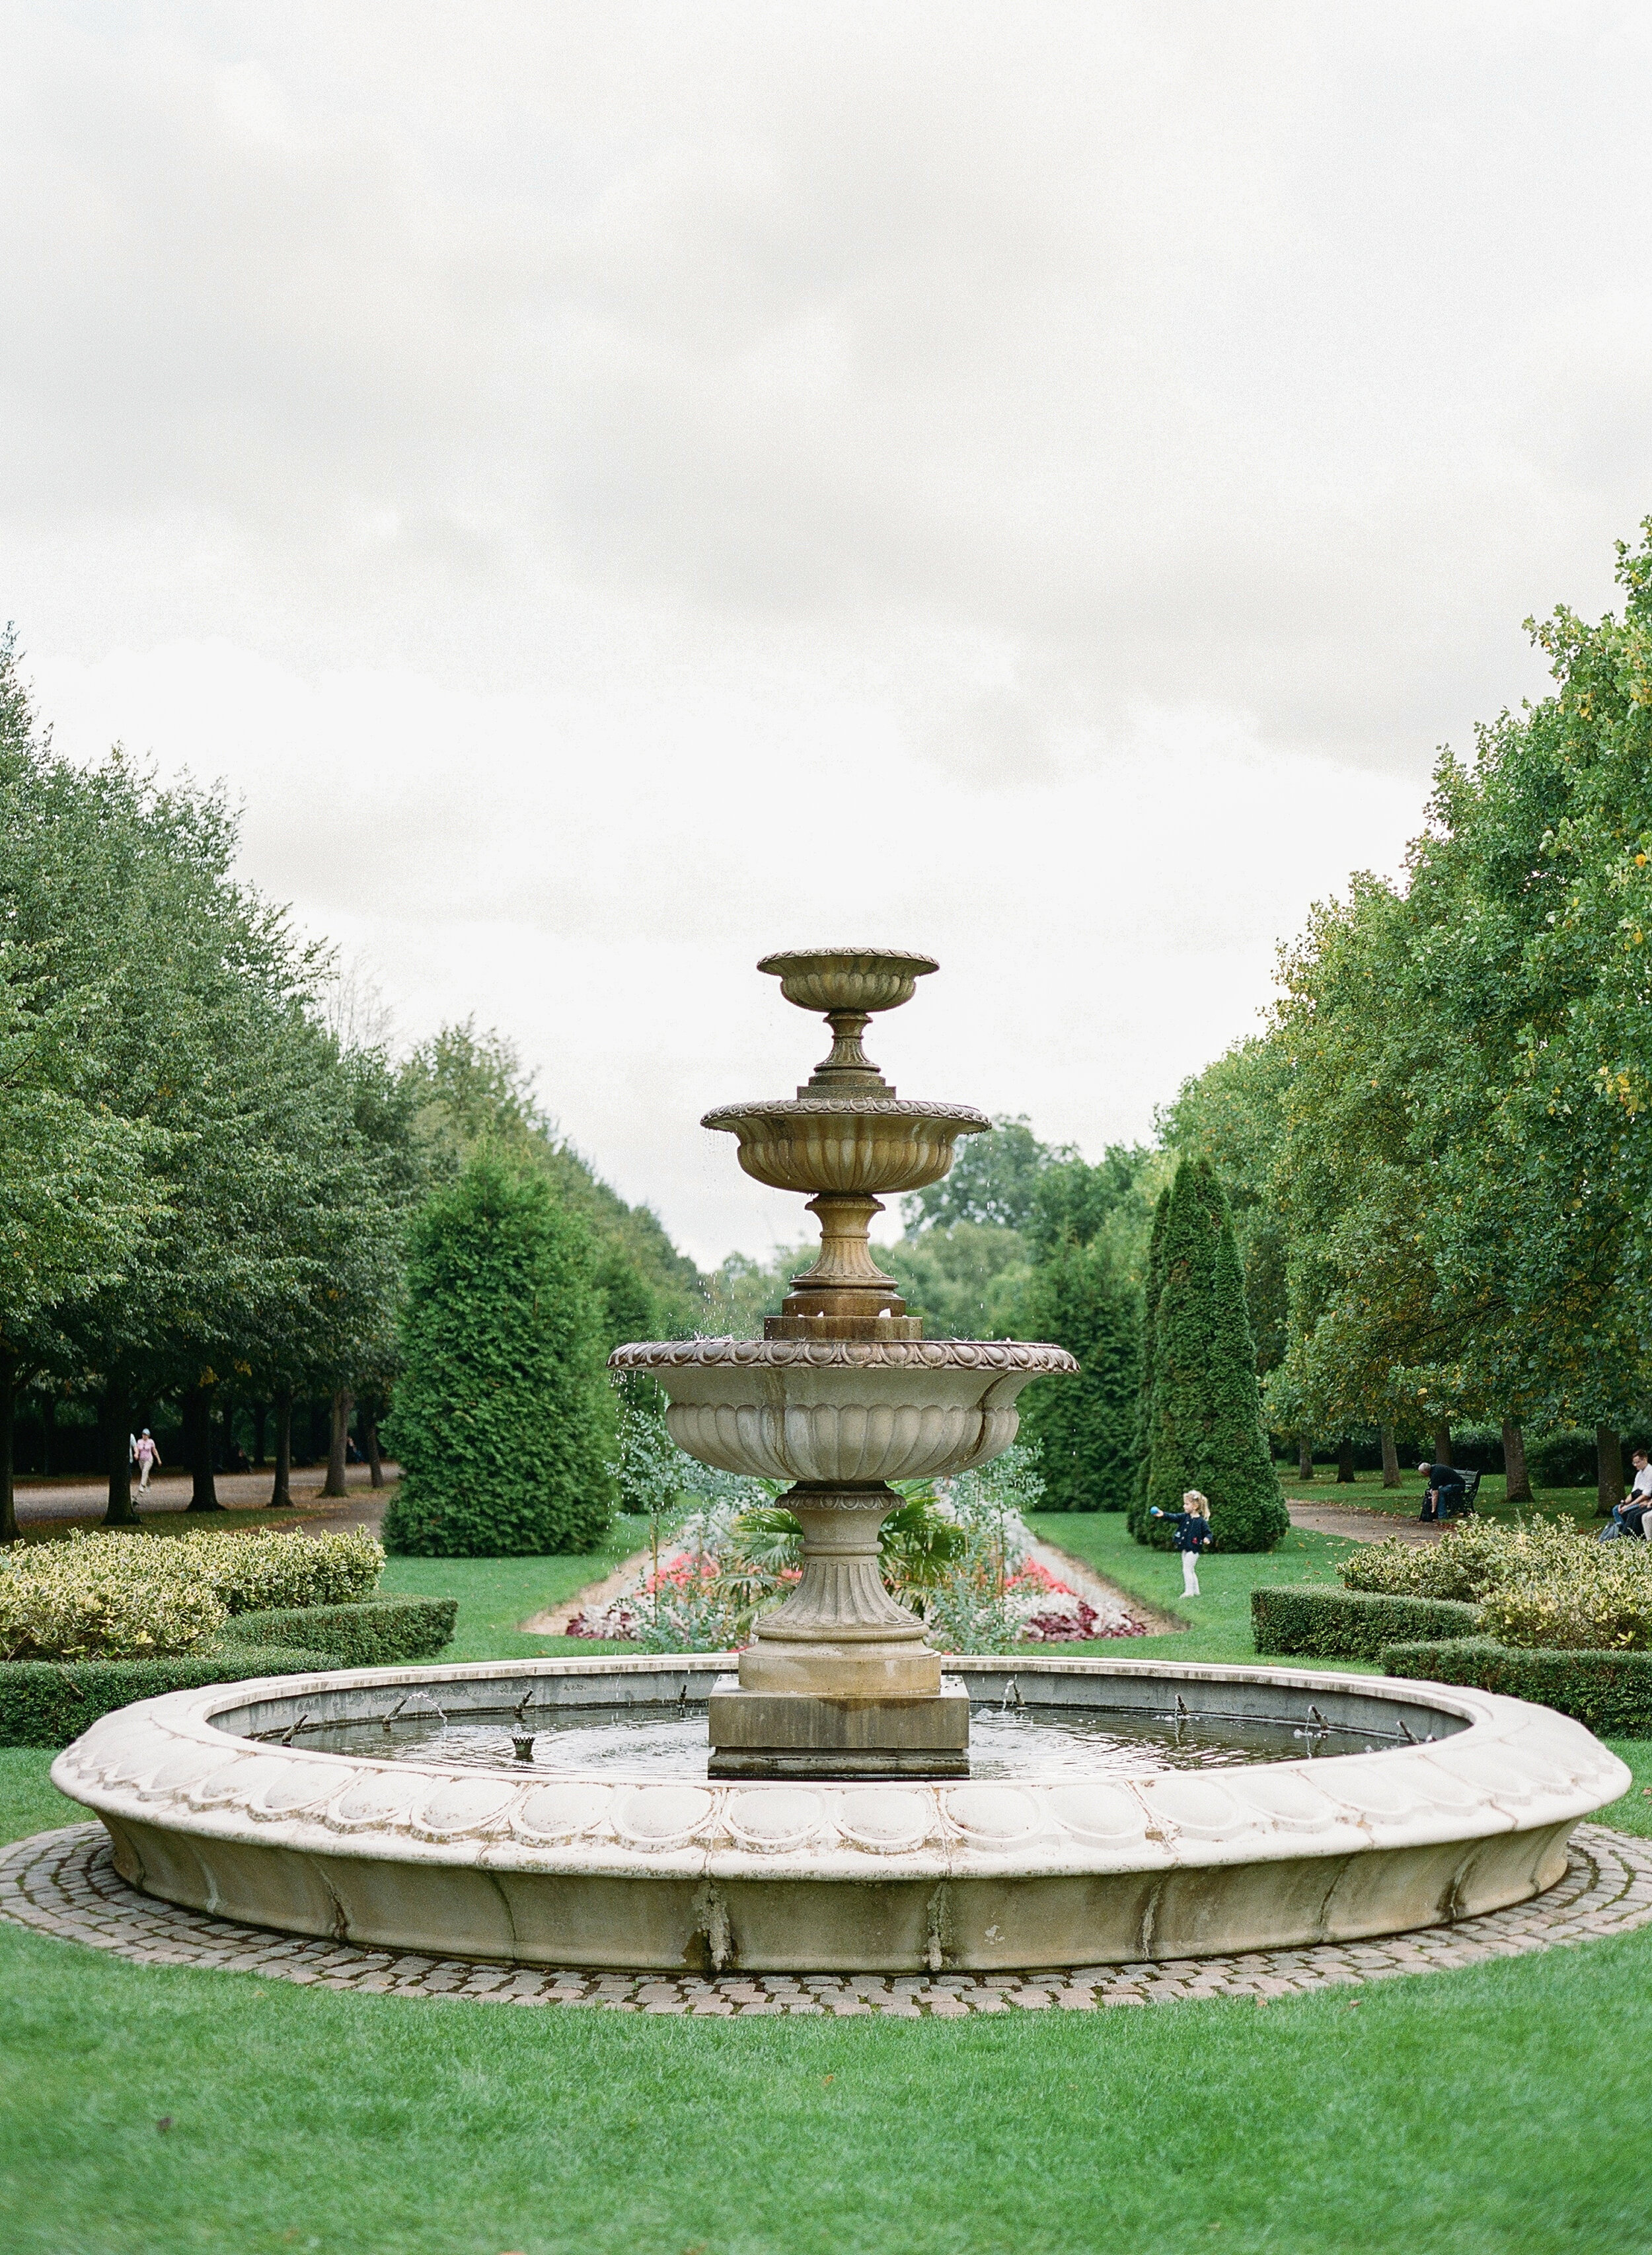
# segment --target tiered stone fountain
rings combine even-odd
[[[803,1578],[785,1605],[761,1619],[737,1673],[715,1687],[708,1713],[713,1776],[967,1775],[970,1700],[925,1641],[924,1624],[888,1594],[879,1570],[880,1527],[902,1500],[888,1482],[944,1476],[987,1462],[1009,1446],[1017,1430],[1016,1396],[1032,1379],[1078,1367],[1061,1347],[1008,1342],[930,1341],[870,1253],[868,1229],[884,1195],[910,1192],[946,1176],[960,1136],[990,1131],[990,1121],[968,1106],[901,1099],[864,1053],[862,1036],[872,1014],[903,1005],[936,964],[930,956],[890,951],[833,950],[771,954],[758,967],[779,978],[786,1000],[827,1016],[833,1048],[795,1097],[718,1107],[701,1124],[737,1135],[742,1168],[769,1186],[811,1193],[822,1247],[757,1341],[727,1339],[624,1346],[613,1358],[616,1369],[650,1373],[666,1391],[671,1435],[690,1455],[728,1472],[794,1482],[783,1500],[804,1525]]]
[[[833,1050],[795,1099],[733,1106],[708,1114],[757,1180],[812,1193],[823,1245],[762,1338],[628,1345],[614,1359],[660,1380],[673,1435],[693,1456],[728,1470],[783,1479],[806,1535],[802,1582],[740,1656],[646,1654],[337,1672],[179,1691],[106,1716],[57,1759],[53,1781],[102,1816],[123,1878],[163,1898],[258,1925],[383,1948],[565,1966],[757,1971],[986,1972],[1206,1955],[1388,1934],[1518,1903],[1560,1878],[1575,1821],[1627,1789],[1629,1772],[1580,1725],[1542,1708],[1458,1686],[1075,1652],[939,1658],[881,1584],[877,1538],[896,1479],[962,1471],[1009,1445],[1027,1382],[1073,1366],[1054,1346],[924,1339],[868,1245],[879,1198],[941,1177],[960,1137],[989,1124],[969,1107],[898,1099],[861,1050],[869,1014],[903,1003],[934,966],[928,957],[843,950],[768,958],[790,999],[830,1017]]]

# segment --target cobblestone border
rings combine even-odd
[[[552,1970],[443,1958],[286,1936],[176,1907],[132,1889],[116,1872],[102,1826],[88,1823],[23,1839],[0,1858],[0,1917],[35,1930],[109,1951],[132,1962],[234,1971],[339,1990],[482,2003],[595,2007],[667,2016],[810,2016],[953,2019],[1016,2010],[1080,2010],[1227,1997],[1267,2001],[1407,1974],[1437,1971],[1624,1933],[1652,1922],[1652,1844],[1592,1825],[1577,1829],[1565,1877],[1543,1896],[1515,1908],[1378,1941],[1148,1963],[1085,1966],[1035,1975],[726,1977],[715,1979]]]

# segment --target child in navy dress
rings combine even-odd
[[[1201,1595],[1197,1571],[1198,1553],[1211,1547],[1210,1507],[1207,1499],[1199,1491],[1188,1491],[1184,1493],[1182,1513],[1170,1515],[1154,1507],[1149,1513],[1153,1519],[1167,1519],[1174,1530],[1176,1544],[1181,1554],[1184,1571],[1184,1596]]]

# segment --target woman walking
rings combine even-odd
[[[1199,1491],[1188,1491],[1184,1493],[1182,1513],[1169,1515],[1156,1507],[1149,1509],[1149,1518],[1167,1519],[1175,1534],[1176,1547],[1181,1551],[1184,1573],[1184,1597],[1196,1597],[1201,1594],[1197,1570],[1199,1552],[1211,1548],[1210,1506],[1205,1495]]]
[[[138,1493],[143,1493],[148,1491],[151,1471],[161,1464],[160,1453],[149,1428],[145,1428],[138,1437],[132,1443],[131,1451],[132,1460],[139,1466]]]

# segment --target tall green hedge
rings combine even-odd
[[[1151,1332],[1151,1382],[1148,1402],[1149,1470],[1145,1493],[1130,1516],[1137,1541],[1169,1544],[1164,1525],[1148,1517],[1149,1507],[1177,1513],[1185,1490],[1199,1489],[1210,1500],[1213,1549],[1220,1553],[1269,1550],[1288,1530],[1289,1520],[1262,1419],[1254,1341],[1247,1310],[1242,1273],[1226,1195],[1208,1160],[1183,1160],[1172,1184],[1157,1251],[1162,1282],[1146,1319]]]
[[[1387,1675],[1466,1685],[1541,1704],[1573,1717],[1600,1735],[1640,1738],[1652,1737],[1652,1652],[1595,1652],[1514,1648],[1480,1638],[1446,1642],[1404,1642],[1387,1646],[1380,1655]]]
[[[1256,1586],[1251,1595],[1254,1643],[1258,1654],[1378,1660],[1385,1647],[1407,1640],[1440,1640],[1476,1636],[1482,1624],[1478,1605],[1452,1600],[1359,1593],[1336,1588],[1297,1584]]]
[[[458,1600],[388,1594],[347,1605],[255,1612],[232,1616],[220,1633],[221,1646],[321,1646],[338,1654],[338,1664],[348,1668],[390,1666],[435,1658],[452,1639]]]
[[[403,1368],[385,1439],[402,1462],[403,1479],[383,1521],[383,1541],[391,1552],[432,1556],[538,1555],[591,1550],[605,1529],[612,1509],[615,1409],[605,1372],[605,1314],[588,1232],[540,1177],[514,1170],[484,1152],[425,1206],[413,1228],[403,1338]]]
[[[64,1746],[101,1717],[134,1702],[179,1690],[274,1675],[319,1673],[338,1668],[341,1663],[335,1653],[264,1645],[147,1660],[64,1661],[22,1661],[0,1663],[0,1746]]]
[[[1080,1362],[1079,1374],[1040,1379],[1022,1396],[1021,1437],[1043,1444],[1040,1468],[1046,1487],[1040,1508],[1065,1511],[1124,1510],[1129,1501],[1139,1362],[1139,1323],[1135,1295],[1117,1275],[1100,1243],[1081,1246],[1070,1241],[1058,1246],[1035,1274],[1022,1305],[1022,1336],[1062,1345]]]

